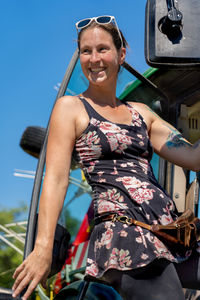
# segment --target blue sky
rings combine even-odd
[[[144,53],[144,36],[145,8],[146,0],[126,0],[122,1],[110,0],[93,1],[43,0],[1,0],[0,21],[0,81],[1,85],[0,134],[1,155],[0,160],[1,164],[0,183],[0,210],[4,208],[18,207],[23,203],[29,205],[33,184],[33,179],[21,178],[13,176],[15,169],[29,170],[36,171],[37,160],[24,152],[19,146],[21,136],[27,126],[39,126],[46,127],[51,109],[57,93],[54,87],[61,82],[69,62],[76,48],[76,33],[75,24],[77,20],[88,17],[103,15],[114,15],[120,28],[124,34],[130,46],[127,57],[127,61],[140,72],[144,72],[148,67],[145,62]],[[71,208],[74,215],[80,217],[83,213],[75,204]]]

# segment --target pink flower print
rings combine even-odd
[[[155,253],[157,257],[163,256],[169,260],[174,261],[174,257],[173,256],[168,250],[164,244],[156,237],[155,236],[153,244],[154,244],[155,249],[154,252]]]
[[[124,168],[128,166],[133,167],[135,167],[135,164],[132,162],[126,162],[128,163],[123,163],[119,165]],[[131,171],[133,171],[132,169]]]
[[[119,165],[122,167],[123,168],[127,167],[127,163],[123,163]]]
[[[106,122],[100,122],[100,124],[99,128],[105,133],[109,133],[113,134],[116,130],[119,131],[120,129],[120,127],[115,124],[111,123],[112,122],[108,122],[104,121]]]
[[[100,183],[105,183],[106,181],[106,179],[101,178],[97,181]]]
[[[131,258],[130,260],[129,252],[130,251],[121,249],[119,252],[120,266],[122,268],[127,267],[125,266],[130,266],[130,265],[132,262]]]
[[[122,181],[123,185],[125,185],[125,187],[129,187],[130,186],[135,189],[136,189],[140,187],[146,188],[149,184],[150,183],[143,181],[145,182],[142,182],[138,179],[135,177],[127,177],[129,176],[125,177],[127,176],[119,178],[118,177],[117,181]]]
[[[132,125],[135,126],[140,127],[142,123],[142,120],[141,120],[138,112],[133,109],[135,108],[130,108],[132,114],[133,120],[132,121]]]
[[[127,237],[128,233],[126,231],[122,230],[119,232],[119,233],[121,237]]]
[[[143,139],[143,136],[141,134],[137,134],[137,137],[141,139]]]
[[[87,169],[88,174],[89,173],[93,171],[94,169],[94,165],[91,161],[90,164],[90,165]]]
[[[100,199],[99,198],[98,205],[98,212],[99,214],[110,211],[114,210],[115,205],[111,202],[106,200]]]
[[[98,126],[100,123],[100,121],[92,117],[90,121],[91,124],[95,126]]]
[[[130,145],[132,142],[132,138],[126,135],[128,132],[128,130],[124,129],[122,129],[118,126],[109,122],[101,122],[99,126],[100,129],[106,136],[110,145],[111,151],[115,151],[119,153],[122,153],[124,149],[126,149],[128,145]]]
[[[96,131],[91,131],[87,133],[82,135],[78,140],[76,143],[76,150],[79,154],[80,160],[80,162],[86,161],[90,161],[91,159],[98,158],[101,156],[101,150],[100,139],[98,136]]]
[[[152,189],[146,189],[140,188],[136,190],[131,193],[132,188],[131,190],[130,188],[130,192],[132,197],[136,202],[140,204],[144,202],[149,203],[148,201],[152,199],[153,199],[153,192],[156,192]]]
[[[113,211],[123,209],[127,209],[128,207],[126,203],[124,203],[124,197],[116,190],[118,189],[108,189],[107,192],[104,192],[99,195],[98,206],[98,213],[100,214],[104,212],[111,211]]]
[[[98,136],[96,131],[91,131],[93,132],[88,132],[87,136],[86,137],[87,143],[88,145],[97,144],[99,143],[100,139]]]
[[[139,263],[141,264],[137,264],[138,269],[139,268],[147,266],[146,265],[146,263]]]
[[[132,138],[128,136],[125,134],[127,131],[128,130],[121,130],[120,134],[117,135],[117,136],[119,143],[129,145],[132,143]]]
[[[147,174],[148,170],[148,166],[149,164],[147,159],[140,158],[138,161],[140,166],[141,166],[144,173]]]
[[[147,220],[150,220],[150,214],[147,214],[146,212],[145,216]]]
[[[124,184],[123,185],[127,186],[126,187],[130,185],[131,187],[132,183],[132,177],[129,177],[125,176],[123,177],[117,178],[116,181],[120,181]]]
[[[114,189],[108,189],[107,192],[109,199],[111,199],[113,201],[122,202],[124,201],[124,197],[121,195],[120,194],[117,190],[118,189],[112,188]]]
[[[114,167],[114,171],[110,173],[113,175],[117,175],[118,173],[117,169],[118,168]]]
[[[90,264],[90,266],[87,266],[86,269],[86,274],[93,276],[97,276],[98,272],[99,272],[98,268],[96,264],[93,260],[88,258],[87,261],[88,264]]]
[[[98,175],[101,176],[104,174],[104,171],[101,171],[97,172]]]
[[[106,232],[103,233],[102,236],[100,243],[101,246],[106,246],[107,249],[110,249],[113,236],[113,231],[109,226],[106,231]]]
[[[142,182],[138,179],[135,177],[120,177],[122,178],[117,178],[116,181],[122,181],[123,184],[128,191],[133,200],[140,204],[144,202],[148,203],[149,200],[153,199],[153,192],[155,192],[156,191],[152,189],[148,189],[147,186],[150,184],[147,182]]]
[[[141,259],[144,260],[148,259],[149,257],[147,254],[143,253],[141,255]]]
[[[117,135],[119,146],[116,150],[117,153],[123,153],[126,148],[127,150],[128,145],[131,145],[132,142],[130,137],[126,136]]]
[[[125,229],[129,227],[129,225],[125,224],[123,224],[123,228],[125,228]]]
[[[127,162],[127,165],[131,167],[135,167],[135,164],[132,162]]]
[[[173,209],[174,211],[174,205],[172,201],[170,200],[166,206],[166,208],[163,208],[163,211],[168,213],[169,215]]]
[[[111,149],[111,151],[115,151],[118,147],[119,146],[117,138],[118,137],[114,134],[107,134],[108,141]]]
[[[123,269],[126,270],[131,268],[127,268],[131,265],[132,261],[129,255],[129,250],[120,249],[122,250],[120,250],[116,248],[113,248],[112,252],[109,259],[105,264],[106,267],[111,268],[115,268],[123,270]]]
[[[144,233],[142,228],[138,226],[136,226],[135,229],[135,231],[139,233],[140,235],[140,236],[136,238],[136,242],[139,243],[143,243],[144,247],[147,248],[147,245]]]
[[[170,214],[166,215],[167,214],[163,214],[163,215],[159,217],[159,220],[160,224],[165,225],[169,224],[169,223],[173,222],[173,220]]]
[[[90,173],[93,171],[96,164],[99,163],[99,160],[94,160],[96,161],[90,161],[89,164],[90,165],[87,169],[87,172]]]

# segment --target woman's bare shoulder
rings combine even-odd
[[[53,111],[52,118],[54,120],[55,120],[60,123],[63,127],[64,128],[68,127],[69,128],[74,128],[76,133],[76,138],[80,136],[87,126],[88,126],[89,118],[84,108],[84,106],[82,102],[79,98],[78,96],[63,96],[57,100]]]
[[[57,99],[53,111],[53,115],[67,116],[70,115],[70,117],[75,117],[78,115],[82,108],[82,104],[78,97],[76,96],[64,96]]]
[[[80,105],[81,101],[79,100],[78,96],[74,96],[66,95],[68,96],[63,96],[59,98],[56,102],[56,105],[54,106],[64,107],[73,108]]]

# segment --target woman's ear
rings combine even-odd
[[[126,55],[126,48],[122,47],[120,50],[119,63],[121,65],[124,63]]]

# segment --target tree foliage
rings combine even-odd
[[[70,231],[72,242],[75,237],[77,233],[80,226],[80,221],[77,219],[71,216],[70,211],[66,208],[64,206],[62,214],[64,219],[64,221],[65,227],[68,229],[69,233]]]
[[[0,286],[3,287],[7,288],[11,288],[13,283],[12,275],[16,267],[21,263],[22,259],[22,255],[21,255],[13,249],[0,239]],[[25,206],[21,206],[23,207],[10,209],[11,210],[4,209],[0,211],[0,224],[3,225],[10,223],[16,222],[16,220],[18,220],[20,215],[24,213],[27,209],[27,207]],[[23,246],[20,242],[15,240],[14,238],[10,239],[9,239],[13,244],[23,251]],[[0,230],[0,235],[2,235],[3,237],[4,232],[1,228]],[[20,229],[16,227],[15,230],[16,232],[20,232]]]

